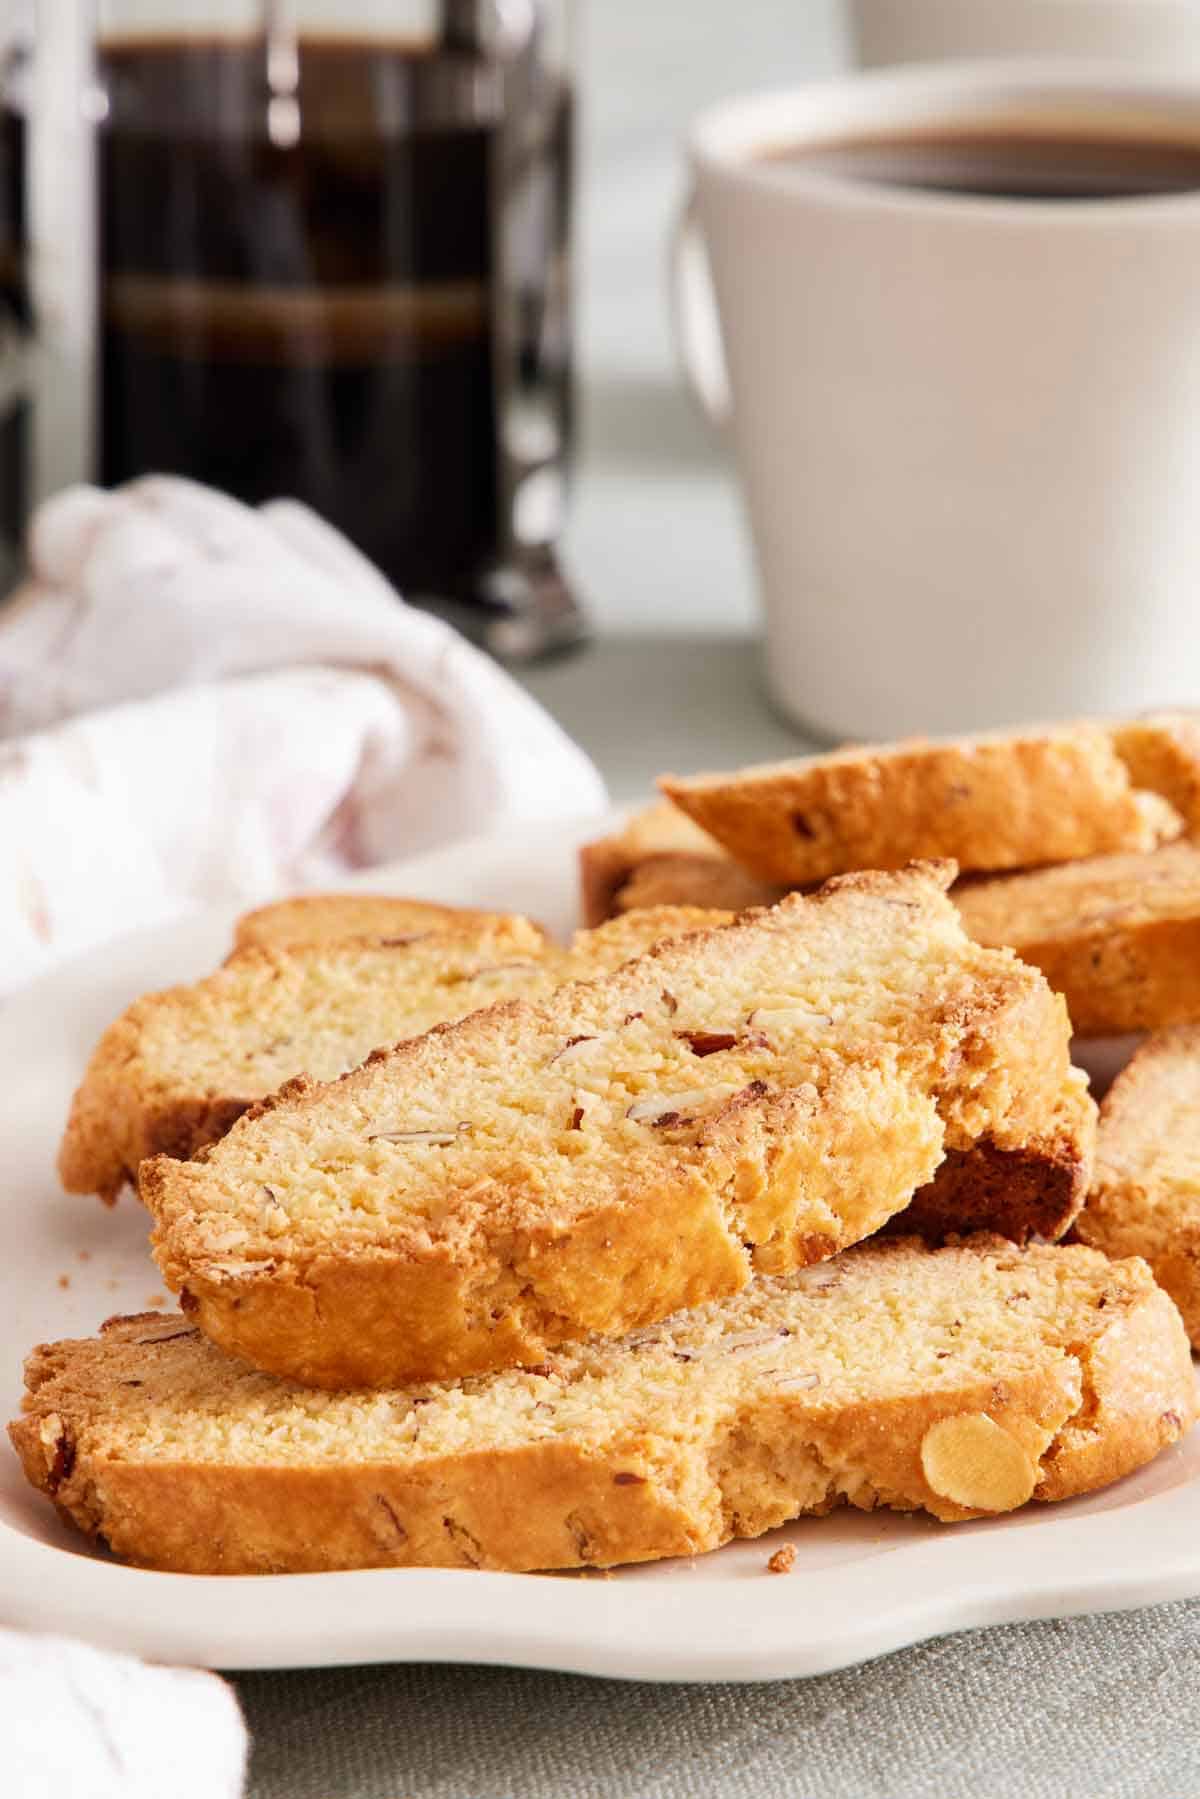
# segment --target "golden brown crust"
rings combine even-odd
[[[1181,841],[1144,854],[1115,855],[963,884],[952,894],[969,933],[980,943],[1007,946],[1042,969],[1051,985],[1065,996],[1076,1032],[1085,1036],[1119,1035],[1152,1030],[1200,1016],[1200,847]]]
[[[158,1220],[153,1249],[163,1273],[210,1337],[259,1366],[329,1387],[463,1373],[542,1359],[551,1347],[588,1330],[615,1335],[681,1306],[736,1290],[756,1271],[779,1272],[828,1255],[874,1232],[932,1177],[945,1150],[1042,1148],[1047,1119],[1059,1103],[1068,1072],[1066,1011],[1041,978],[1004,954],[970,947],[942,890],[952,871],[920,867],[902,875],[858,874],[831,883],[820,894],[664,945],[601,981],[565,989],[537,1008],[513,1001],[373,1058],[358,1073],[328,1087],[293,1082],[194,1164],[153,1160],[141,1170],[142,1198]],[[570,1112],[594,1077],[558,1057],[580,1037],[636,1067],[636,1089],[657,1104],[653,1070],[678,1064],[661,1119],[636,1121],[624,1102],[598,1126]],[[801,1005],[756,1022],[737,981],[754,989],[769,965],[772,978],[846,991],[865,1018],[862,1041]],[[374,1147],[409,1118],[459,1120],[437,1150]],[[731,969],[735,1032],[699,1044]],[[504,1129],[471,1114],[472,1094],[501,1092]],[[676,1015],[677,992],[692,993],[704,1012]],[[719,1081],[711,1103],[691,1097],[699,1080]],[[687,1094],[695,1116],[669,1107],[674,1093]],[[259,1213],[294,1203],[269,1229]],[[321,1141],[320,1166],[305,1174],[314,1141]],[[324,1210],[314,1220],[308,1195],[317,1188]],[[864,972],[869,953],[888,979]],[[1057,1193],[1056,1229],[1068,1210]]]
[[[1095,1176],[1085,1209],[1075,1224],[1078,1239],[1110,1254],[1142,1256],[1179,1309],[1192,1342],[1200,1347],[1200,1024],[1176,1027],[1147,1039],[1118,1076],[1102,1103]]]
[[[670,798],[757,879],[796,887],[848,868],[896,868],[912,857],[952,856],[964,871],[1018,868],[1117,851],[1144,851],[1180,834],[1184,820],[1163,796],[1136,788],[1120,752],[1123,728],[1083,722],[988,737],[855,749],[723,775],[661,778],[659,785]],[[1150,745],[1169,740],[1171,789],[1180,791],[1188,747],[1181,733],[1143,721],[1136,741],[1138,768],[1153,775],[1157,766]]]
[[[481,930],[502,924],[506,915],[395,896],[353,892],[299,894],[247,912],[236,922],[232,954],[251,948],[291,949],[351,940],[391,940],[439,931]]]
[[[534,1387],[527,1399],[511,1401],[533,1422],[481,1427],[451,1451],[436,1434],[446,1389],[422,1389],[416,1431],[433,1428],[433,1448],[371,1440],[373,1425],[348,1435],[340,1453],[319,1446],[298,1453],[245,1425],[237,1448],[189,1448],[189,1420],[215,1411],[229,1422],[249,1406],[283,1417],[302,1391],[280,1384],[265,1408],[256,1394],[273,1384],[223,1357],[177,1319],[114,1320],[99,1340],[44,1345],[28,1362],[26,1411],[9,1429],[27,1476],[65,1518],[131,1562],[190,1573],[302,1572],[368,1566],[601,1567],[711,1549],[839,1504],[925,1509],[947,1523],[1011,1508],[1026,1499],[1057,1500],[1107,1484],[1179,1440],[1197,1415],[1190,1353],[1177,1314],[1138,1261],[1111,1264],[1084,1248],[1034,1248],[1022,1252],[985,1239],[934,1252],[907,1241],[849,1251],[814,1283],[809,1275],[766,1285],[781,1291],[807,1283],[800,1305],[760,1290],[755,1332],[711,1309],[658,1328],[665,1341],[578,1349],[531,1375],[490,1377]],[[933,1337],[920,1370],[889,1368],[880,1318],[915,1309]],[[586,1407],[564,1407],[561,1425],[538,1422],[598,1365],[620,1381],[634,1359],[650,1356],[644,1394],[625,1385],[607,1401],[602,1380]],[[414,1414],[404,1393],[387,1397],[397,1421]],[[141,1416],[154,1417],[153,1444],[142,1437]],[[319,1413],[303,1441],[319,1444]]]

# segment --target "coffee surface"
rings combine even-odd
[[[101,306],[99,363],[100,479],[110,485],[153,469],[184,473],[254,502],[285,494],[304,499],[345,532],[410,594],[465,594],[502,548],[505,483],[498,421],[514,381],[536,389],[566,440],[569,381],[564,325],[548,330],[553,281],[565,255],[572,96],[561,82],[529,67],[506,71],[442,46],[326,38],[300,42],[294,142],[272,130],[262,43],[158,38],[102,44],[99,67],[109,106],[99,134]],[[521,157],[514,154],[516,116],[522,120]],[[519,257],[510,239],[515,219],[521,232]]]
[[[1039,127],[1006,124],[988,128],[868,134],[775,147],[763,158],[860,182],[944,194],[1058,202],[1143,197],[1200,191],[1200,122],[1195,140]]]

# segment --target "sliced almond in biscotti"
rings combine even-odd
[[[682,1313],[617,1342],[597,1338],[553,1352],[540,1367],[439,1385],[331,1394],[265,1376],[224,1355],[181,1318],[113,1319],[98,1339],[45,1345],[28,1358],[26,1412],[9,1429],[29,1479],[75,1525],[133,1563],[181,1572],[246,1574],[423,1565],[523,1570],[596,1566],[694,1554],[840,1504],[927,1511],[947,1523],[1093,1490],[1144,1464],[1191,1427],[1196,1408],[1190,1353],[1176,1310],[1140,1261],[1113,1262],[1083,1247],[1014,1247],[979,1239],[937,1252],[904,1240],[863,1246],[817,1268],[755,1283],[737,1296]]]
[[[311,943],[292,949],[244,949],[213,976],[139,1000],[103,1035],[74,1099],[58,1160],[65,1188],[112,1199],[146,1157],[160,1153],[186,1158],[221,1136],[250,1106],[300,1074],[328,1080],[360,1064],[370,1052],[510,995],[547,992],[560,982],[613,969],[663,936],[677,934],[706,919],[699,911],[671,908],[614,921],[600,931],[578,934],[569,951],[547,943],[540,929],[521,917],[497,918],[451,932],[430,932],[389,941]]]
[[[1094,1180],[1085,1208],[1076,1222],[1076,1234],[1084,1241],[1111,1254],[1143,1256],[1179,1308],[1193,1343],[1200,1348],[1200,1024],[1179,1026],[1148,1038],[1117,1078],[1102,1102]]]
[[[235,925],[234,952],[255,948],[291,949],[352,940],[380,939],[392,943],[434,932],[480,930],[503,925],[510,915],[385,895],[349,892],[298,895],[260,907],[242,916]]]
[[[1170,799],[1136,781],[1161,779],[1175,797],[1184,797],[1190,741],[1173,719],[1144,720],[1134,726],[1083,721],[952,741],[924,741],[858,748],[725,774],[662,778],[659,784],[670,799],[757,879],[796,887],[847,869],[897,867],[913,856],[954,856],[963,872],[1025,867],[1117,851],[1144,851],[1181,834],[1185,821]]]
[[[615,1335],[685,1305],[739,1289],[755,1271],[776,1273],[826,1257],[877,1230],[933,1175],[948,1150],[1018,1147],[1045,1127],[1068,1077],[1066,1010],[1041,977],[1008,954],[971,945],[944,891],[953,867],[922,865],[902,873],[849,876],[805,898],[664,944],[601,980],[568,985],[539,1005],[509,1001],[396,1048],[331,1086],[297,1083],[245,1119],[196,1163],[154,1159],[141,1170],[141,1194],[158,1221],[154,1242],[158,1264],[206,1333],[261,1366],[328,1386],[467,1372],[542,1359],[552,1346],[592,1331]]]
[[[1149,1030],[1200,1017],[1200,847],[1181,841],[1145,854],[1114,855],[964,884],[953,893],[968,931],[978,942],[1011,947],[1024,959],[1038,965],[1066,999],[1076,1033],[1087,1036],[1119,1035]]]

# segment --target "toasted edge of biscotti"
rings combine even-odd
[[[502,924],[507,914],[382,894],[350,892],[296,894],[244,913],[235,923],[232,955],[253,948],[294,949],[352,940],[378,940],[385,944],[409,941],[434,932],[479,930]]]
[[[970,935],[981,943],[1008,947],[1043,970],[1052,986],[1064,995],[1078,1036],[1112,1036],[1154,1030],[1200,1016],[1200,848],[1190,841],[1172,843],[1144,854],[1123,853],[962,884],[952,893]]]
[[[1145,1040],[1116,1079],[1101,1104],[1095,1172],[1087,1202],[1075,1225],[1076,1238],[1111,1255],[1141,1255],[1179,1308],[1193,1344],[1200,1348],[1200,1022],[1167,1030]]]
[[[1181,834],[1185,821],[1167,797],[1136,786],[1121,749],[1127,745],[1143,778],[1163,778],[1180,795],[1190,743],[1171,720],[1158,723],[1143,719],[1131,739],[1132,726],[1084,721],[960,739],[863,747],[726,774],[660,778],[660,789],[750,873],[761,880],[797,887],[855,867],[895,868],[915,857],[953,857],[964,872],[1021,868],[1117,851],[1144,851]],[[1156,759],[1155,743],[1166,746]]]
[[[294,1083],[251,1113],[197,1163],[153,1159],[141,1171],[142,1198],[157,1219],[153,1250],[166,1279],[210,1337],[259,1366],[322,1386],[391,1383],[540,1361],[553,1345],[594,1330],[613,1336],[685,1304],[736,1290],[756,1272],[781,1273],[872,1234],[933,1177],[945,1152],[985,1138],[997,1149],[1016,1149],[1045,1132],[1067,1080],[1069,1026],[1061,999],[1011,955],[970,946],[943,891],[953,869],[925,864],[903,873],[846,876],[816,894],[663,944],[604,979],[565,987],[537,1007],[514,1000],[386,1052],[337,1084]],[[869,1026],[863,1042],[839,1057],[832,1019],[806,1009],[802,996],[762,1016],[761,957],[794,983],[850,980],[849,993],[874,1016],[879,989],[861,973],[869,945],[913,998],[884,989],[886,1009],[910,1003],[903,1025]],[[632,1089],[618,1074],[616,1111],[589,1082],[608,1090],[607,1057],[630,1058]],[[723,973],[752,986],[754,997],[718,998]],[[305,1146],[321,1140],[319,1176],[308,1182]],[[714,1004],[744,1021],[713,1032]],[[491,1093],[501,1094],[501,1125],[491,1121]]]
[[[682,865],[701,875],[735,868],[719,845],[669,801],[663,799],[633,813],[620,828],[582,846],[579,852],[581,911],[584,925],[591,927],[631,907],[622,902],[622,889],[642,863],[658,857],[679,858]],[[758,893],[723,908],[736,912],[751,904],[767,903]],[[706,900],[697,901],[689,891],[679,901],[669,896],[653,903],[708,904]]]
[[[45,1344],[27,1359],[25,1412],[8,1428],[26,1475],[67,1521],[133,1563],[177,1572],[242,1574],[421,1565],[519,1570],[597,1567],[703,1552],[839,1504],[927,1511],[947,1523],[1090,1492],[1143,1465],[1190,1429],[1197,1409],[1189,1345],[1174,1307],[1139,1260],[1113,1262],[1082,1246],[1014,1248],[991,1238],[936,1250],[905,1240],[865,1245],[806,1273],[758,1283],[734,1299],[679,1315],[621,1342],[573,1345],[536,1369],[405,1391],[324,1395],[258,1374],[224,1356],[179,1317],[112,1319],[97,1339]]]

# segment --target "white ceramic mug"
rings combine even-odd
[[[1200,88],[1181,78],[1054,64],[916,67],[727,102],[702,116],[691,134],[692,206],[710,262],[732,403],[727,407],[686,223],[675,258],[677,321],[685,362],[710,411],[725,411],[746,500],[766,616],[768,686],[782,710],[822,737],[880,737],[1195,702],[1200,684],[1200,194],[1055,203],[941,194],[867,184],[762,154],[843,134],[1036,121],[1200,138]]]
[[[1200,0],[849,0],[848,11],[851,37],[858,60],[864,67],[949,58],[1062,55],[1129,60],[1152,59],[1175,65],[1182,59],[1200,59]]]

